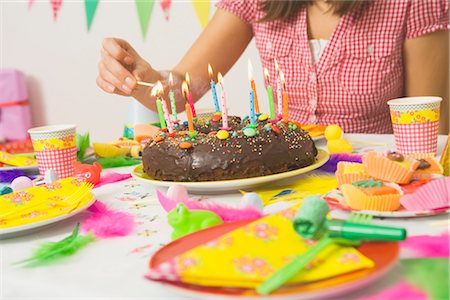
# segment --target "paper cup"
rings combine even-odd
[[[390,108],[390,112],[397,151],[404,154],[419,153],[431,153],[435,154],[437,150],[437,144],[440,108],[441,97],[424,96],[422,97],[408,97],[391,100],[387,102]]]
[[[74,168],[73,163],[76,159],[77,150],[76,145],[76,125],[53,125],[51,126],[36,127],[28,130],[32,141],[38,163],[40,174],[44,175],[46,170],[53,169],[60,179],[68,177],[74,176]]]

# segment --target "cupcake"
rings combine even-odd
[[[444,177],[438,179],[432,180],[418,188],[414,193],[410,193],[403,196],[400,200],[401,205],[406,209],[412,211],[432,210],[437,209],[446,208],[450,206],[450,177]]]
[[[354,182],[367,179],[372,179],[365,171],[363,164],[359,163],[347,162],[342,161],[337,164],[337,170],[335,174],[337,178],[339,188],[342,184],[350,184]]]
[[[394,152],[390,152],[384,155],[372,151],[365,154],[362,159],[365,170],[368,175],[380,180],[402,184],[406,184],[410,182],[414,172],[420,164],[418,160],[408,157],[404,157],[402,154]]]
[[[351,184],[345,184],[340,187],[346,203],[350,208],[357,210],[389,211],[396,211],[400,206],[400,199],[403,194],[399,186],[393,183],[387,183],[380,181],[376,181],[372,179],[354,182]]]
[[[435,159],[434,155],[428,155],[430,156],[425,156],[419,159],[418,158],[419,164],[417,168],[414,172],[412,178],[417,180],[431,178],[439,178],[443,176],[443,168],[441,164]]]

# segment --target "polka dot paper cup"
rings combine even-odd
[[[68,124],[66,125],[56,125],[37,127],[28,130],[32,141],[38,163],[40,174],[44,175],[45,171],[49,169],[53,169],[59,177],[60,179],[68,177],[74,176],[74,168],[73,163],[76,159],[77,150],[76,145],[76,126]]]
[[[404,154],[421,153],[436,153],[437,149],[437,143],[439,124],[439,120],[441,97],[424,96],[422,97],[408,97],[396,99],[388,101],[397,151]]]

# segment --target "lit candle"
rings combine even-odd
[[[166,128],[167,126],[164,117],[163,109],[161,100],[159,99],[160,87],[162,87],[161,83],[158,80],[158,83],[153,87],[151,92],[151,96],[156,97],[157,97],[156,102],[158,114],[160,122],[160,127],[162,128]]]
[[[171,105],[172,115],[174,121],[172,122],[177,123],[178,123],[178,119],[177,115],[175,98],[173,90],[173,76],[171,71],[169,75],[169,81],[168,79],[169,84],[169,88],[170,88],[169,92],[169,96]]]
[[[193,118],[195,118],[197,117],[196,113],[192,96],[192,93],[190,89],[190,80],[189,73],[186,72],[185,77],[185,81],[187,85],[187,98],[188,102],[191,107],[192,114]]]
[[[225,130],[229,130],[228,123],[227,107],[225,91],[224,90],[224,83],[222,74],[219,71],[218,76],[218,81],[221,86],[221,92],[222,112],[222,125],[221,129]]]
[[[266,81],[267,87],[268,101],[269,99],[270,116],[271,120],[275,120],[274,102],[273,99],[273,90],[271,85],[270,84],[270,78],[268,70],[265,67],[264,69],[264,73]]]
[[[255,82],[253,78],[253,68],[252,64],[250,60],[248,60],[248,76],[250,81],[252,92],[253,90],[254,98],[254,107],[257,114],[261,113],[260,112],[258,99],[257,95]]]
[[[188,126],[189,132],[194,132],[193,118],[192,109],[191,105],[188,102],[185,104],[185,108],[188,121]],[[186,82],[184,81],[183,80],[182,87],[182,91],[184,96],[187,102],[188,97],[188,86]]]
[[[281,70],[280,69],[277,61],[276,59],[274,60],[277,77],[276,78],[277,100],[277,109],[278,114],[277,116],[280,120],[283,113],[283,108],[282,89],[282,85],[280,75]]]
[[[214,81],[212,68],[210,64],[208,64],[208,73],[210,77],[210,81],[211,89],[212,92],[215,109],[216,112],[220,112],[220,109],[217,94],[216,89],[216,85]]]
[[[162,109],[164,114],[164,118],[166,122],[169,134],[172,134],[173,132],[173,125],[170,116],[167,104],[165,100],[163,99],[161,95],[163,94],[163,87],[160,81],[159,83],[159,80],[157,84],[160,85],[160,91],[159,89],[161,104],[162,102]]]
[[[283,72],[280,69],[280,79],[283,85],[283,122],[287,122],[286,123],[289,121],[288,117],[288,95],[286,87],[286,83],[285,81]]]
[[[255,105],[255,98],[254,91],[252,90],[250,90],[250,125],[254,126],[256,123]]]

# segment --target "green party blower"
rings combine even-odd
[[[394,241],[406,239],[406,230],[403,228],[398,228],[366,224],[371,221],[371,216],[360,214],[351,214],[351,219],[345,221],[331,220],[327,220],[326,216],[329,212],[329,207],[325,200],[318,196],[310,196],[305,198],[293,221],[294,228],[303,238],[319,240],[315,245],[311,247],[304,253],[296,257],[288,264],[273,274],[255,289],[260,294],[266,295],[276,290],[302,270],[306,265],[324,249],[332,243],[336,243],[347,246],[357,246],[364,240]]]

